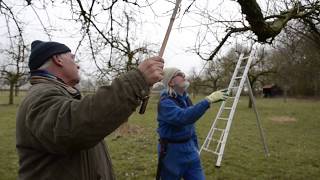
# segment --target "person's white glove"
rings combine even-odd
[[[225,90],[219,90],[212,93],[205,98],[211,103],[214,103],[226,100],[228,97],[227,89],[223,89]]]

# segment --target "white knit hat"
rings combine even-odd
[[[173,68],[175,67],[171,68],[166,68],[162,71],[164,71],[164,77],[162,81],[165,88],[168,88],[168,85],[172,78],[179,73],[182,73],[183,75],[183,72],[177,68]]]

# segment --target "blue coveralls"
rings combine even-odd
[[[205,99],[194,105],[190,104],[191,101],[186,93],[182,96],[178,94],[173,100],[173,97],[169,97],[167,91],[162,91],[158,107],[158,114],[157,118],[158,122],[158,133],[161,139],[165,139],[169,141],[166,147],[166,155],[160,160],[161,164],[161,171],[160,175],[162,180],[179,180],[182,178],[186,180],[205,180],[204,174],[202,169],[198,152],[199,148],[194,124],[205,112],[210,107],[210,103]],[[158,157],[159,155],[161,146],[159,142],[158,149]],[[177,141],[181,141],[184,143],[169,143]]]

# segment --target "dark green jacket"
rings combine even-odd
[[[142,75],[138,70],[133,70],[114,80],[110,86],[103,86],[99,88],[95,94],[86,96],[80,100],[74,98],[75,89],[71,88],[60,82],[49,78],[44,78],[40,77],[34,81],[27,95],[21,104],[17,113],[16,136],[17,143],[16,145],[19,158],[19,170],[18,179],[25,180],[98,180],[104,180],[115,179],[112,168],[110,157],[103,141],[105,137],[126,121],[140,103],[140,99],[149,94],[149,88]]]

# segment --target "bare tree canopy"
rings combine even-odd
[[[315,2],[305,1],[303,5],[298,1],[295,3],[290,4],[292,7],[287,9],[277,14],[272,15],[264,17],[262,13],[261,8],[255,0],[238,0],[239,5],[240,3],[242,14],[246,15],[246,19],[250,25],[249,29],[253,31],[258,37],[258,41],[262,42],[266,42],[270,38],[274,39],[276,35],[277,36],[290,20],[295,19],[314,19],[319,22],[319,16],[315,16],[320,14],[320,1],[313,1]],[[311,22],[312,23],[318,23],[316,22]]]
[[[70,1],[51,0],[45,1],[33,1],[29,0],[22,4],[19,2],[12,2],[0,1],[0,11],[11,23],[8,27],[8,33],[18,31],[24,47],[24,32],[22,31],[24,22],[18,18],[24,19],[22,13],[24,9],[31,9],[37,18],[34,20],[39,22],[43,31],[47,36],[50,41],[53,35],[65,28],[70,27],[63,27],[59,28],[54,25],[54,14],[51,12],[54,7],[64,6],[60,8],[55,8],[66,14],[62,20],[78,29],[68,36],[77,36],[78,44],[74,53],[83,52],[90,52],[91,56],[81,54],[90,61],[93,61],[99,71],[96,75],[100,75],[101,77],[110,78],[131,69],[139,64],[144,57],[146,53],[153,53],[152,48],[152,43],[148,42],[144,42],[138,39],[139,28],[142,28],[141,9],[148,7],[149,2],[145,1],[138,2],[136,1],[119,1],[115,0],[111,1],[94,0],[90,1],[82,1],[78,0]],[[16,24],[14,29],[12,24]]]
[[[196,4],[194,12],[201,17],[208,20],[202,24],[205,33],[202,33],[204,37],[200,37],[198,42],[196,43],[195,52],[204,60],[213,60],[221,48],[233,34],[245,34],[247,39],[256,41],[262,43],[272,43],[275,38],[286,28],[290,28],[297,27],[297,23],[303,24],[305,28],[303,31],[313,32],[319,36],[320,28],[320,0],[315,0],[291,1],[287,0],[283,1],[269,0],[265,1],[247,0],[237,0],[237,2],[240,6],[240,11],[238,16],[230,16],[228,20],[222,12],[218,13],[214,10],[210,10],[210,5],[207,10],[203,10],[203,8],[197,8]],[[204,43],[210,41],[217,41],[219,42],[213,50],[207,47],[212,43]],[[216,29],[224,29],[226,32],[225,36],[220,37],[221,31]],[[204,47],[210,52],[202,52],[200,48]],[[249,31],[255,35],[255,37],[250,33],[245,33]],[[221,5],[226,2],[222,0]],[[258,4],[263,4],[263,9],[262,7]]]
[[[234,8],[230,14],[228,19],[224,13],[223,4],[233,3],[235,1],[223,1],[194,0],[182,2],[187,5],[183,13],[194,18],[200,17],[203,21],[200,28],[207,27],[206,33],[198,35],[205,37],[199,39],[195,49],[197,54],[204,60],[212,60],[222,47],[233,34],[237,34],[249,31],[255,34],[256,38],[247,33],[247,38],[264,43],[271,43],[278,34],[293,20],[298,21],[306,25],[310,30],[319,35],[319,20],[320,0],[306,0],[298,1],[286,0],[282,1],[272,0],[259,1],[253,0],[237,0],[239,7],[239,12]],[[43,1],[42,5],[45,10],[47,6],[61,3],[70,7],[70,11],[73,15],[69,20],[80,22],[81,26],[80,32],[82,38],[79,42],[78,49],[82,43],[89,44],[89,49],[96,63],[97,55],[101,50],[110,47],[109,57],[113,53],[112,49],[127,55],[131,52],[145,52],[147,48],[147,43],[133,46],[136,40],[133,34],[135,26],[143,8],[154,8],[152,2],[135,0],[131,1],[126,0],[122,1],[115,0],[109,1],[98,0],[86,1],[77,0],[65,1],[51,0],[53,1]],[[11,16],[15,21],[18,28],[19,29],[20,24],[9,6],[4,1],[0,1],[0,6],[1,12]],[[203,38],[207,41],[211,41],[220,42],[208,53],[204,53],[199,50],[203,45],[209,50],[208,44],[203,44]],[[37,8],[33,5],[36,1],[26,0],[25,6],[31,6],[36,14]],[[216,33],[221,34],[223,30],[215,30],[222,27],[226,33],[222,38],[221,35],[215,35],[214,39],[207,34],[212,33]],[[50,30],[43,26],[44,31],[51,37]],[[109,67],[113,66],[112,62],[107,62]],[[130,25],[133,29],[129,29],[128,23],[130,19]],[[173,10],[168,7],[168,11]],[[19,30],[21,36],[22,32]]]
[[[145,41],[140,38],[141,32],[148,33],[144,28],[147,23],[144,18],[146,8],[155,17],[160,15],[154,12],[159,8],[166,12],[159,16],[168,16],[168,21],[174,5],[174,1],[161,1],[169,6],[161,7],[156,6],[157,1],[141,0],[113,0],[109,1],[101,0],[93,0],[89,1],[77,0],[66,1],[62,0],[45,0],[41,1],[23,0],[14,2],[2,0],[0,4],[0,14],[7,22],[8,42],[18,37],[20,43],[19,47],[25,49],[30,43],[25,36],[28,24],[23,21],[23,10],[27,9],[34,13],[37,21],[41,26],[37,28],[42,30],[49,40],[54,39],[54,34],[69,27],[55,27],[53,17],[52,10],[56,7],[61,10],[61,14],[67,14],[59,19],[74,27],[75,31],[66,35],[77,40],[76,52],[83,59],[95,65],[99,72],[88,73],[88,76],[97,76],[110,79],[137,66],[145,57],[156,53],[159,47],[150,37]],[[239,0],[235,1],[229,0],[187,0],[182,2],[178,15],[178,29],[182,31],[192,29],[189,37],[195,45],[192,49],[200,58],[206,61],[222,59],[216,55],[221,52],[222,57],[231,47],[240,42],[253,42],[268,43],[277,48],[283,47],[286,42],[286,35],[294,36],[302,41],[302,39],[313,47],[320,48],[320,0],[303,0],[299,1],[287,0],[280,1],[276,0]],[[209,69],[204,72],[213,79],[218,79],[222,77],[215,74],[211,74]],[[210,68],[215,69],[221,65],[212,63]],[[162,37],[163,33],[158,35]],[[217,87],[218,85],[210,84]]]

